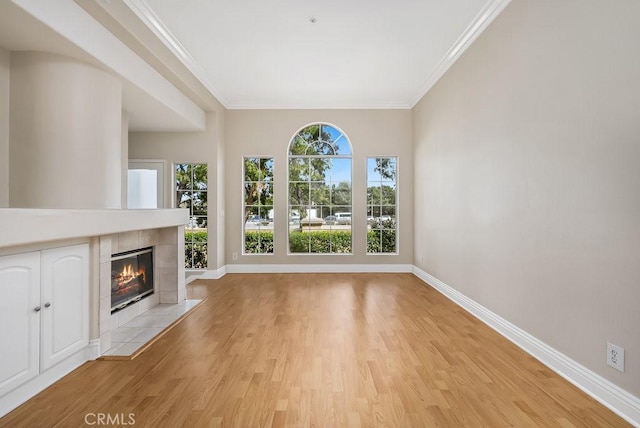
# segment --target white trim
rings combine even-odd
[[[192,282],[198,279],[219,279],[223,277],[227,272],[227,266],[224,266],[216,270],[216,269],[207,270],[199,275],[193,275],[189,277],[188,282]]]
[[[101,355],[100,348],[100,340],[99,338],[97,339],[90,339],[89,343],[85,349],[85,351],[84,355],[86,360],[89,361],[96,360]]]
[[[334,104],[307,104],[303,105],[293,104],[242,104],[230,103],[227,107],[228,110],[408,110],[412,109],[413,104],[403,103],[373,104],[346,104],[337,106]]]
[[[417,96],[411,104],[411,108],[413,108],[457,60],[462,54],[503,10],[512,0],[490,0],[457,40],[427,77],[425,81],[420,88]]]
[[[413,265],[413,274],[492,328],[509,340],[537,359],[565,379],[635,426],[640,426],[640,398],[633,395],[546,344],[448,285],[417,267]]]
[[[226,266],[226,273],[350,273],[367,272],[390,273],[412,273],[412,265],[406,264],[235,264]]]
[[[202,66],[195,60],[184,46],[178,40],[147,3],[143,0],[123,0],[126,6],[129,7],[158,38],[182,63],[210,92],[225,108],[228,108],[228,102],[212,84]]]

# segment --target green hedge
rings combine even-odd
[[[185,267],[189,269],[206,269],[208,256],[207,245],[207,241],[208,235],[206,230],[199,230],[195,231],[189,230],[185,230]]]
[[[351,244],[351,231],[323,231],[314,231],[306,232],[292,231],[289,236],[289,244],[290,252],[295,253],[351,253],[352,249]]]
[[[367,234],[367,253],[396,253],[396,230],[370,230]]]
[[[208,238],[208,232],[205,230],[199,230],[193,231],[189,230],[185,230],[185,242],[202,242],[206,243]]]
[[[321,230],[308,232],[292,231],[289,236],[289,247],[291,253],[348,253],[352,252],[351,232],[340,230],[334,231]],[[185,233],[185,259],[187,268],[207,268],[207,231],[187,231]],[[369,230],[367,234],[367,253],[396,253],[396,235],[395,230]],[[245,231],[245,254],[274,253],[273,232],[262,230],[260,231]]]
[[[271,231],[263,231],[245,231],[245,254],[268,253],[274,253],[273,234]]]

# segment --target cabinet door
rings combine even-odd
[[[39,374],[39,342],[40,316],[38,311],[40,304],[40,252],[35,252],[10,256],[0,257],[0,396]]]
[[[42,305],[41,316],[41,371],[45,370],[87,346],[89,339],[88,329],[89,283],[89,253],[87,244],[41,251],[41,274],[42,292],[41,301]]]

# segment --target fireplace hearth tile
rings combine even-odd
[[[140,334],[139,328],[128,328],[122,327],[112,332],[112,343],[122,343],[131,342],[136,336]]]
[[[170,316],[161,316],[147,315],[143,314],[128,322],[122,327],[133,328],[139,328],[164,327],[168,325],[176,319]]]
[[[145,343],[149,341],[163,331],[163,328],[146,328],[142,329],[138,329],[138,334],[130,340],[130,342],[139,343]]]
[[[204,300],[192,299],[194,300],[185,300],[177,304],[160,304],[137,316],[127,323],[111,332],[111,348],[106,351],[100,358],[105,360],[120,359],[131,359],[138,355],[159,337],[185,317]]]

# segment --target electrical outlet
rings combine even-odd
[[[607,342],[607,364],[612,367],[620,371],[620,372],[624,372],[624,348],[614,344]]]
[[[238,258],[238,253],[234,252],[233,254],[232,252],[232,258],[233,260],[237,260]]]

